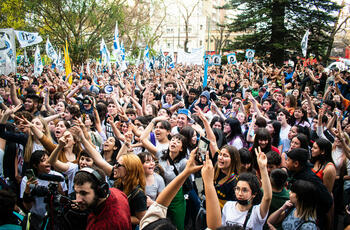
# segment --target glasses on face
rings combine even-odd
[[[121,164],[120,164],[118,161],[115,165],[116,168],[125,167],[125,166]]]
[[[237,186],[234,188],[235,192],[240,193],[241,192],[245,194],[247,194],[250,190],[246,188],[241,188]]]

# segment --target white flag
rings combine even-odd
[[[82,63],[80,72],[83,74],[84,74],[84,64]]]
[[[89,75],[91,74],[90,68],[90,64],[88,59],[87,62],[86,70]]]
[[[16,57],[15,42],[14,38],[13,31],[12,29],[1,29],[0,32],[0,74],[4,74],[7,75],[10,73],[16,73]]]
[[[40,53],[40,49],[38,45],[37,44],[36,50],[34,56],[34,74],[36,77],[40,76],[43,70],[43,65]]]
[[[303,56],[306,57],[307,51],[308,41],[309,31],[308,29],[305,33],[301,42],[301,47]]]
[[[105,43],[104,39],[102,38],[101,44],[100,47],[100,52],[101,58],[100,63],[102,63],[104,65],[108,65],[109,62],[110,64],[110,54]]]
[[[54,63],[57,59],[58,58],[57,53],[54,49],[49,40],[49,38],[47,38],[46,47],[46,53],[49,58],[53,60]]]
[[[118,59],[120,55],[119,53],[121,50],[120,48],[119,37],[118,22],[116,22],[115,30],[114,35],[113,46],[112,53],[114,57],[118,60]]]
[[[34,33],[23,31],[15,31],[15,33],[20,44],[21,48],[37,44],[43,41],[42,37],[36,32]]]

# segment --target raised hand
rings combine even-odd
[[[203,181],[205,184],[209,183],[213,183],[214,179],[214,168],[212,162],[209,157],[209,152],[206,153],[206,158],[203,164],[203,168],[201,169],[201,173]]]
[[[257,157],[257,161],[260,169],[262,169],[267,167],[267,159],[266,154],[262,152],[260,146],[259,146],[257,150],[255,147],[255,152]]]
[[[198,151],[198,147],[193,150],[192,150],[190,154],[190,158],[188,160],[186,164],[185,170],[188,175],[189,173],[189,175],[198,171],[204,166],[202,165],[196,165],[196,161],[195,158]]]

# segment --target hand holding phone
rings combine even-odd
[[[209,146],[210,142],[208,139],[202,136],[201,135],[198,145],[197,160],[199,164],[203,164],[203,163],[205,160],[207,151],[209,150]]]

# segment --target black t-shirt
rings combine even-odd
[[[147,198],[145,194],[140,188],[136,188],[136,189],[132,191],[128,197],[130,209],[131,216],[135,216],[135,213],[138,212],[146,211],[147,209]]]
[[[215,182],[215,188],[219,199],[222,200],[231,201],[235,201],[236,199],[234,188],[236,186],[237,180],[237,175],[231,175],[229,179],[221,185],[217,183],[226,176],[225,174],[220,171],[219,175],[216,181]]]

